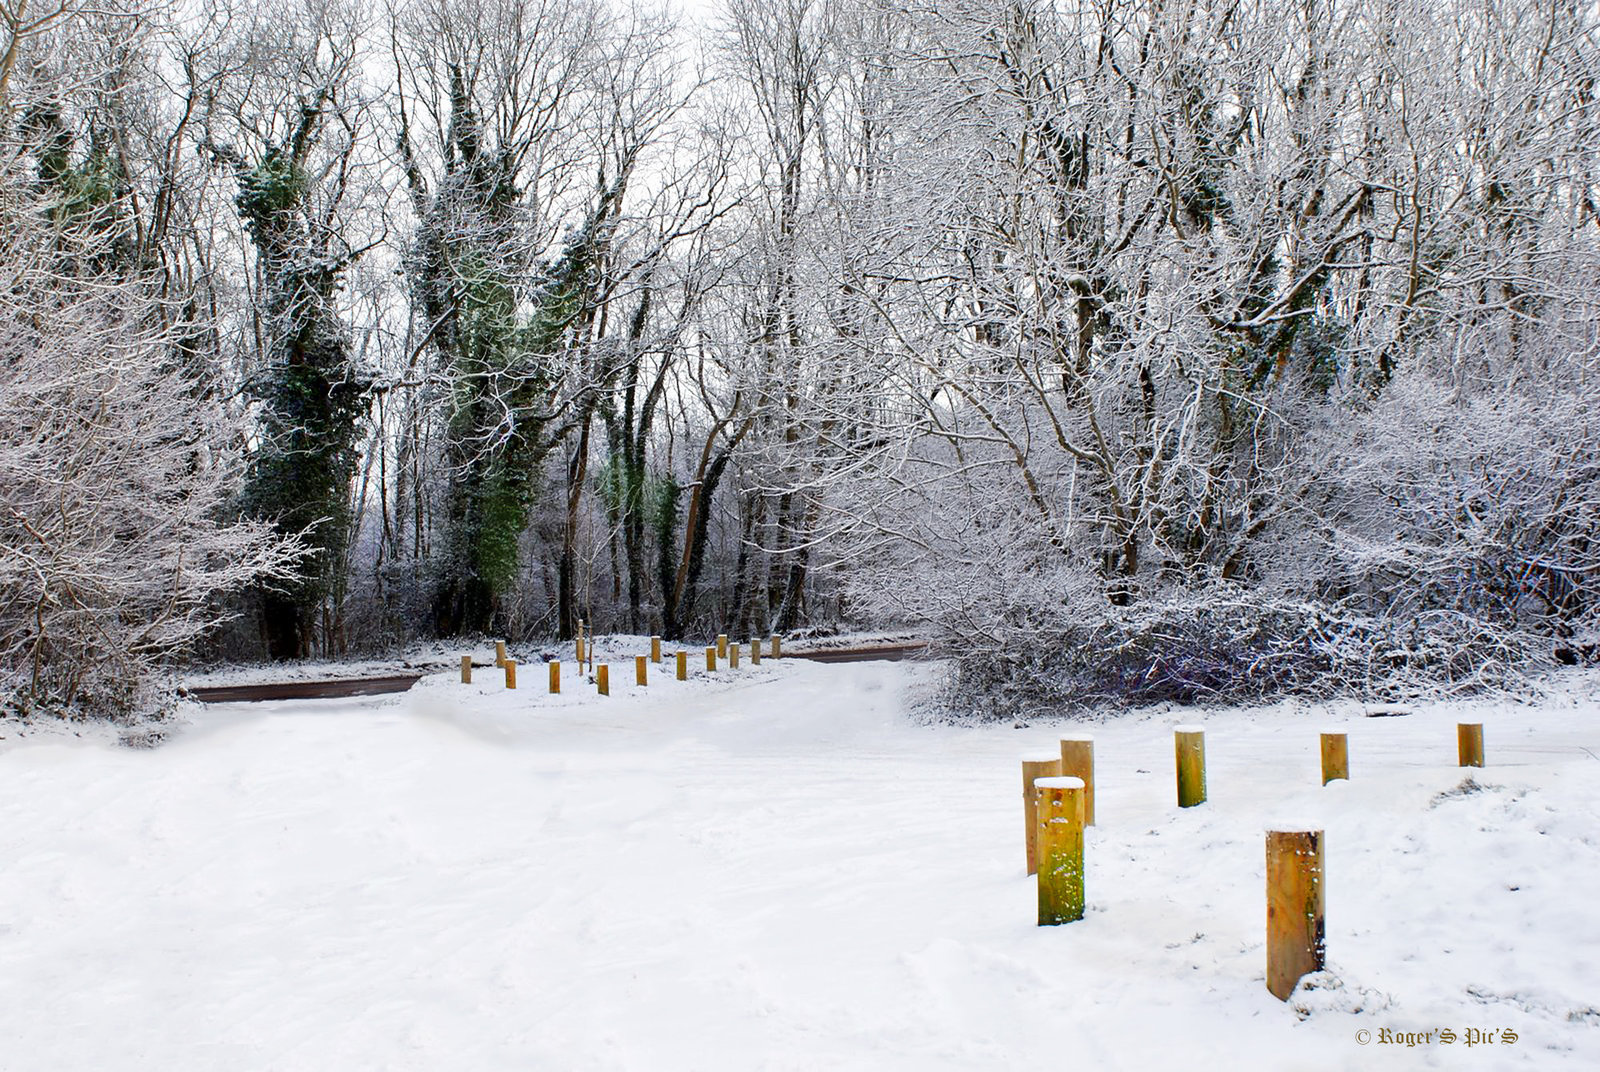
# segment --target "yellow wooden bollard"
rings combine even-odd
[[[1203,729],[1195,726],[1181,726],[1175,728],[1175,748],[1178,806],[1183,807],[1194,806],[1206,802],[1207,794]]]
[[[1333,731],[1320,733],[1320,750],[1322,774],[1322,784],[1326,785],[1333,780],[1348,780],[1348,745],[1346,732]]]
[[[575,658],[580,667],[585,663],[585,649],[584,622],[579,619],[575,641]]]
[[[1267,989],[1281,1000],[1288,1000],[1303,974],[1322,970],[1325,962],[1325,930],[1323,876],[1323,831],[1272,830],[1266,834],[1267,932]]]
[[[781,657],[781,636],[776,634],[771,637],[771,657],[776,659]]]
[[[644,686],[648,685],[647,668],[650,662],[646,656],[641,655],[635,657],[636,677],[636,684],[640,686]]]
[[[1037,872],[1037,824],[1035,782],[1038,778],[1055,777],[1060,776],[1060,759],[1058,755],[1039,754],[1022,757],[1022,792],[1024,808],[1025,858],[1027,873],[1031,875]]]
[[[595,668],[597,690],[600,695],[609,695],[609,669],[608,664],[600,664]]]
[[[1484,767],[1483,727],[1481,723],[1460,723],[1458,727],[1458,747],[1459,767]]]
[[[688,672],[687,652],[681,650],[676,653],[676,678],[681,681],[687,680]]]
[[[461,656],[461,682],[470,684],[472,680],[472,663],[470,654]]]
[[[752,638],[749,643],[750,651],[750,660],[753,665],[758,665],[761,661],[761,646],[758,638]]]
[[[725,634],[719,634],[716,639],[717,654],[719,658],[727,658],[728,636]]]
[[[705,650],[706,669],[714,672],[717,668],[717,650],[715,646],[708,646]]]
[[[506,689],[516,689],[516,675],[517,661],[508,657],[504,662],[505,682]]]
[[[561,662],[552,660],[549,664],[549,692],[553,694],[558,694],[561,690]]]
[[[659,664],[661,661],[661,636],[652,636],[651,640],[650,661]]]
[[[1038,857],[1037,885],[1039,926],[1055,925],[1083,919],[1085,905],[1084,874],[1084,784],[1081,778],[1061,776],[1042,778],[1035,781]]]
[[[1095,794],[1093,737],[1085,734],[1071,734],[1060,737],[1061,775],[1065,777],[1076,777],[1083,781],[1084,825],[1095,825]]]
[[[506,645],[506,641],[495,641],[495,667],[503,667],[507,658]]]
[[[727,647],[729,664],[730,668],[738,668],[740,664],[740,645],[737,643],[731,643]]]

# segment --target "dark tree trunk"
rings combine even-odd
[[[299,602],[291,597],[273,593],[263,595],[261,607],[262,634],[270,658],[276,661],[284,661],[308,657],[310,650],[310,629]]]
[[[580,423],[578,440],[568,466],[568,485],[566,517],[563,532],[563,543],[558,576],[558,629],[561,640],[575,637],[579,615],[576,568],[576,547],[579,525],[583,487],[586,477],[591,423],[587,416]]]

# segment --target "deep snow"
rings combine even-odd
[[[1407,718],[1362,718],[1359,706],[1149,713],[1091,726],[928,727],[905,714],[907,692],[926,687],[932,670],[915,664],[768,662],[708,681],[691,648],[692,682],[676,683],[664,663],[644,691],[634,686],[631,659],[613,661],[611,698],[600,698],[566,665],[563,696],[547,696],[542,668],[530,667],[513,693],[482,667],[470,687],[440,673],[402,697],[193,708],[166,745],[148,751],[0,726],[0,934],[0,1069],[890,1069],[1360,1069],[1600,1067],[1600,821],[1600,732],[1592,678],[1572,677],[1568,698],[1534,707],[1419,708]],[[1035,927],[1034,885],[1023,873],[1019,756],[1086,728],[1096,736],[1098,825],[1087,836],[1088,918],[1065,927]],[[1323,986],[1283,1005],[1264,990],[1263,830],[1286,821],[1326,828],[1329,969]],[[1210,801],[1182,812],[1174,806],[1171,727],[1187,721],[1206,725]],[[1483,718],[1488,765],[1463,792],[1453,728],[1459,714]],[[1317,731],[1348,727],[1352,782],[1318,786]],[[1406,1047],[1380,1038],[1444,1028],[1463,1038]],[[1516,1042],[1466,1046],[1466,1029],[1517,1032]]]

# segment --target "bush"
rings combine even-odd
[[[218,597],[251,584],[285,580],[300,553],[297,544],[274,536],[268,524],[228,521],[225,513],[240,470],[241,425],[216,402],[199,395],[187,375],[165,311],[141,280],[68,273],[24,215],[13,213],[0,230],[0,508],[0,714],[37,712],[128,716],[158,704],[160,666],[224,617]]]
[[[1413,618],[1377,617],[1320,603],[1254,600],[1239,590],[1222,590],[1122,608],[1108,605],[1093,616],[1051,614],[1014,608],[1012,619],[975,644],[970,635],[944,637],[953,665],[947,698],[951,711],[991,721],[1076,709],[1133,707],[1167,702],[1185,704],[1250,702],[1281,696],[1320,698],[1340,694],[1387,700],[1495,689],[1519,691],[1553,662],[1548,642],[1534,633],[1508,631],[1472,617],[1440,611]]]

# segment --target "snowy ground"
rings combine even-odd
[[[547,696],[542,668],[530,667],[513,693],[482,668],[471,687],[437,674],[403,697],[190,708],[190,723],[152,751],[0,726],[0,908],[0,1069],[941,1070],[1600,1068],[1600,726],[1592,679],[1574,679],[1574,700],[1535,708],[1481,707],[1489,764],[1468,793],[1454,764],[1456,710],[1420,709],[1406,718],[1365,719],[1358,710],[1175,711],[1096,725],[1099,825],[1089,833],[1088,918],[1065,927],[1036,928],[1033,883],[1022,872],[1019,758],[1082,726],[928,727],[904,716],[905,696],[930,670],[910,664],[767,663],[705,680],[702,655],[688,684],[659,669],[647,691],[634,687],[632,666],[614,662],[610,699],[568,676],[563,696]],[[1326,828],[1329,971],[1324,987],[1282,1005],[1264,990],[1263,829],[1283,818]],[[1211,802],[1182,812],[1173,806],[1171,724],[1198,721],[1207,725]],[[1317,786],[1317,730],[1348,724],[1353,781]],[[1460,1038],[1408,1047],[1381,1039],[1447,1028]],[[1466,1046],[1466,1029],[1516,1033],[1516,1041]]]

